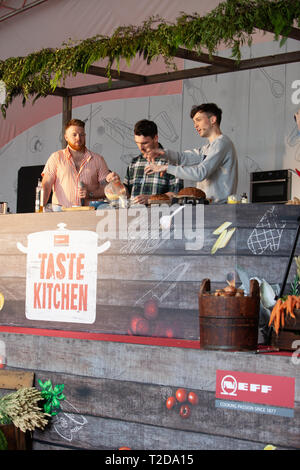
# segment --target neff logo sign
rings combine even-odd
[[[266,394],[272,391],[272,385],[266,385],[244,382],[238,382],[234,376],[230,375],[223,376],[221,383],[221,394],[226,395],[237,396],[237,391],[241,391],[258,393],[262,393]]]
[[[291,87],[295,90],[292,94],[291,99],[292,103],[297,105],[300,104],[300,80],[295,80],[294,82],[293,80]]]

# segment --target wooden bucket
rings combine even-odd
[[[28,436],[24,433],[18,428],[14,426],[15,425],[11,423],[11,424],[0,425],[0,429],[3,433],[7,442],[7,446],[8,444],[7,450],[28,450],[30,449]]]
[[[232,351],[247,351],[257,349],[260,299],[259,283],[255,280],[250,280],[250,295],[238,297],[232,296],[216,296],[210,293],[210,279],[203,279],[198,296],[199,310],[200,336],[200,349]]]
[[[300,339],[300,309],[294,309],[295,320],[290,317],[286,317],[285,322],[285,326],[279,330],[278,336],[273,329],[272,331],[271,340],[271,344],[281,350],[290,351],[295,351],[298,347],[298,343],[297,343]]]

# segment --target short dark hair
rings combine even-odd
[[[72,119],[66,122],[64,127],[65,131],[71,126],[75,126],[82,127],[84,130],[85,128],[85,122],[79,119]]]
[[[154,138],[158,133],[158,129],[156,123],[152,121],[145,119],[144,119],[137,122],[134,127],[134,134],[137,135],[142,135],[148,137]]]
[[[214,103],[204,103],[202,104],[197,106],[193,106],[190,113],[190,116],[193,120],[193,118],[198,112],[202,112],[207,113],[208,117],[213,116],[211,115],[216,116],[218,125],[220,125],[222,116],[222,110]]]

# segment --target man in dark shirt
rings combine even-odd
[[[158,141],[158,132],[157,125],[152,121],[144,119],[136,123],[134,129],[134,139],[141,153],[140,155],[134,158],[128,167],[125,178],[123,182],[128,192],[128,195],[134,203],[143,204],[147,204],[150,196],[156,194],[167,194],[170,198],[183,188],[183,181],[167,173],[160,173],[149,175],[144,174],[144,170],[148,163],[147,159],[144,156],[148,151],[158,147],[162,148]],[[165,159],[160,158],[161,164],[167,163]]]

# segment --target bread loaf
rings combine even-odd
[[[189,196],[200,198],[206,198],[206,196],[205,192],[198,188],[194,187],[188,187],[181,189],[177,194],[177,196],[184,197],[191,197]]]
[[[160,202],[169,202],[170,200],[170,198],[165,194],[158,194],[154,195],[151,195],[149,199],[148,198],[148,203],[150,203],[150,204],[155,202],[159,203]]]

